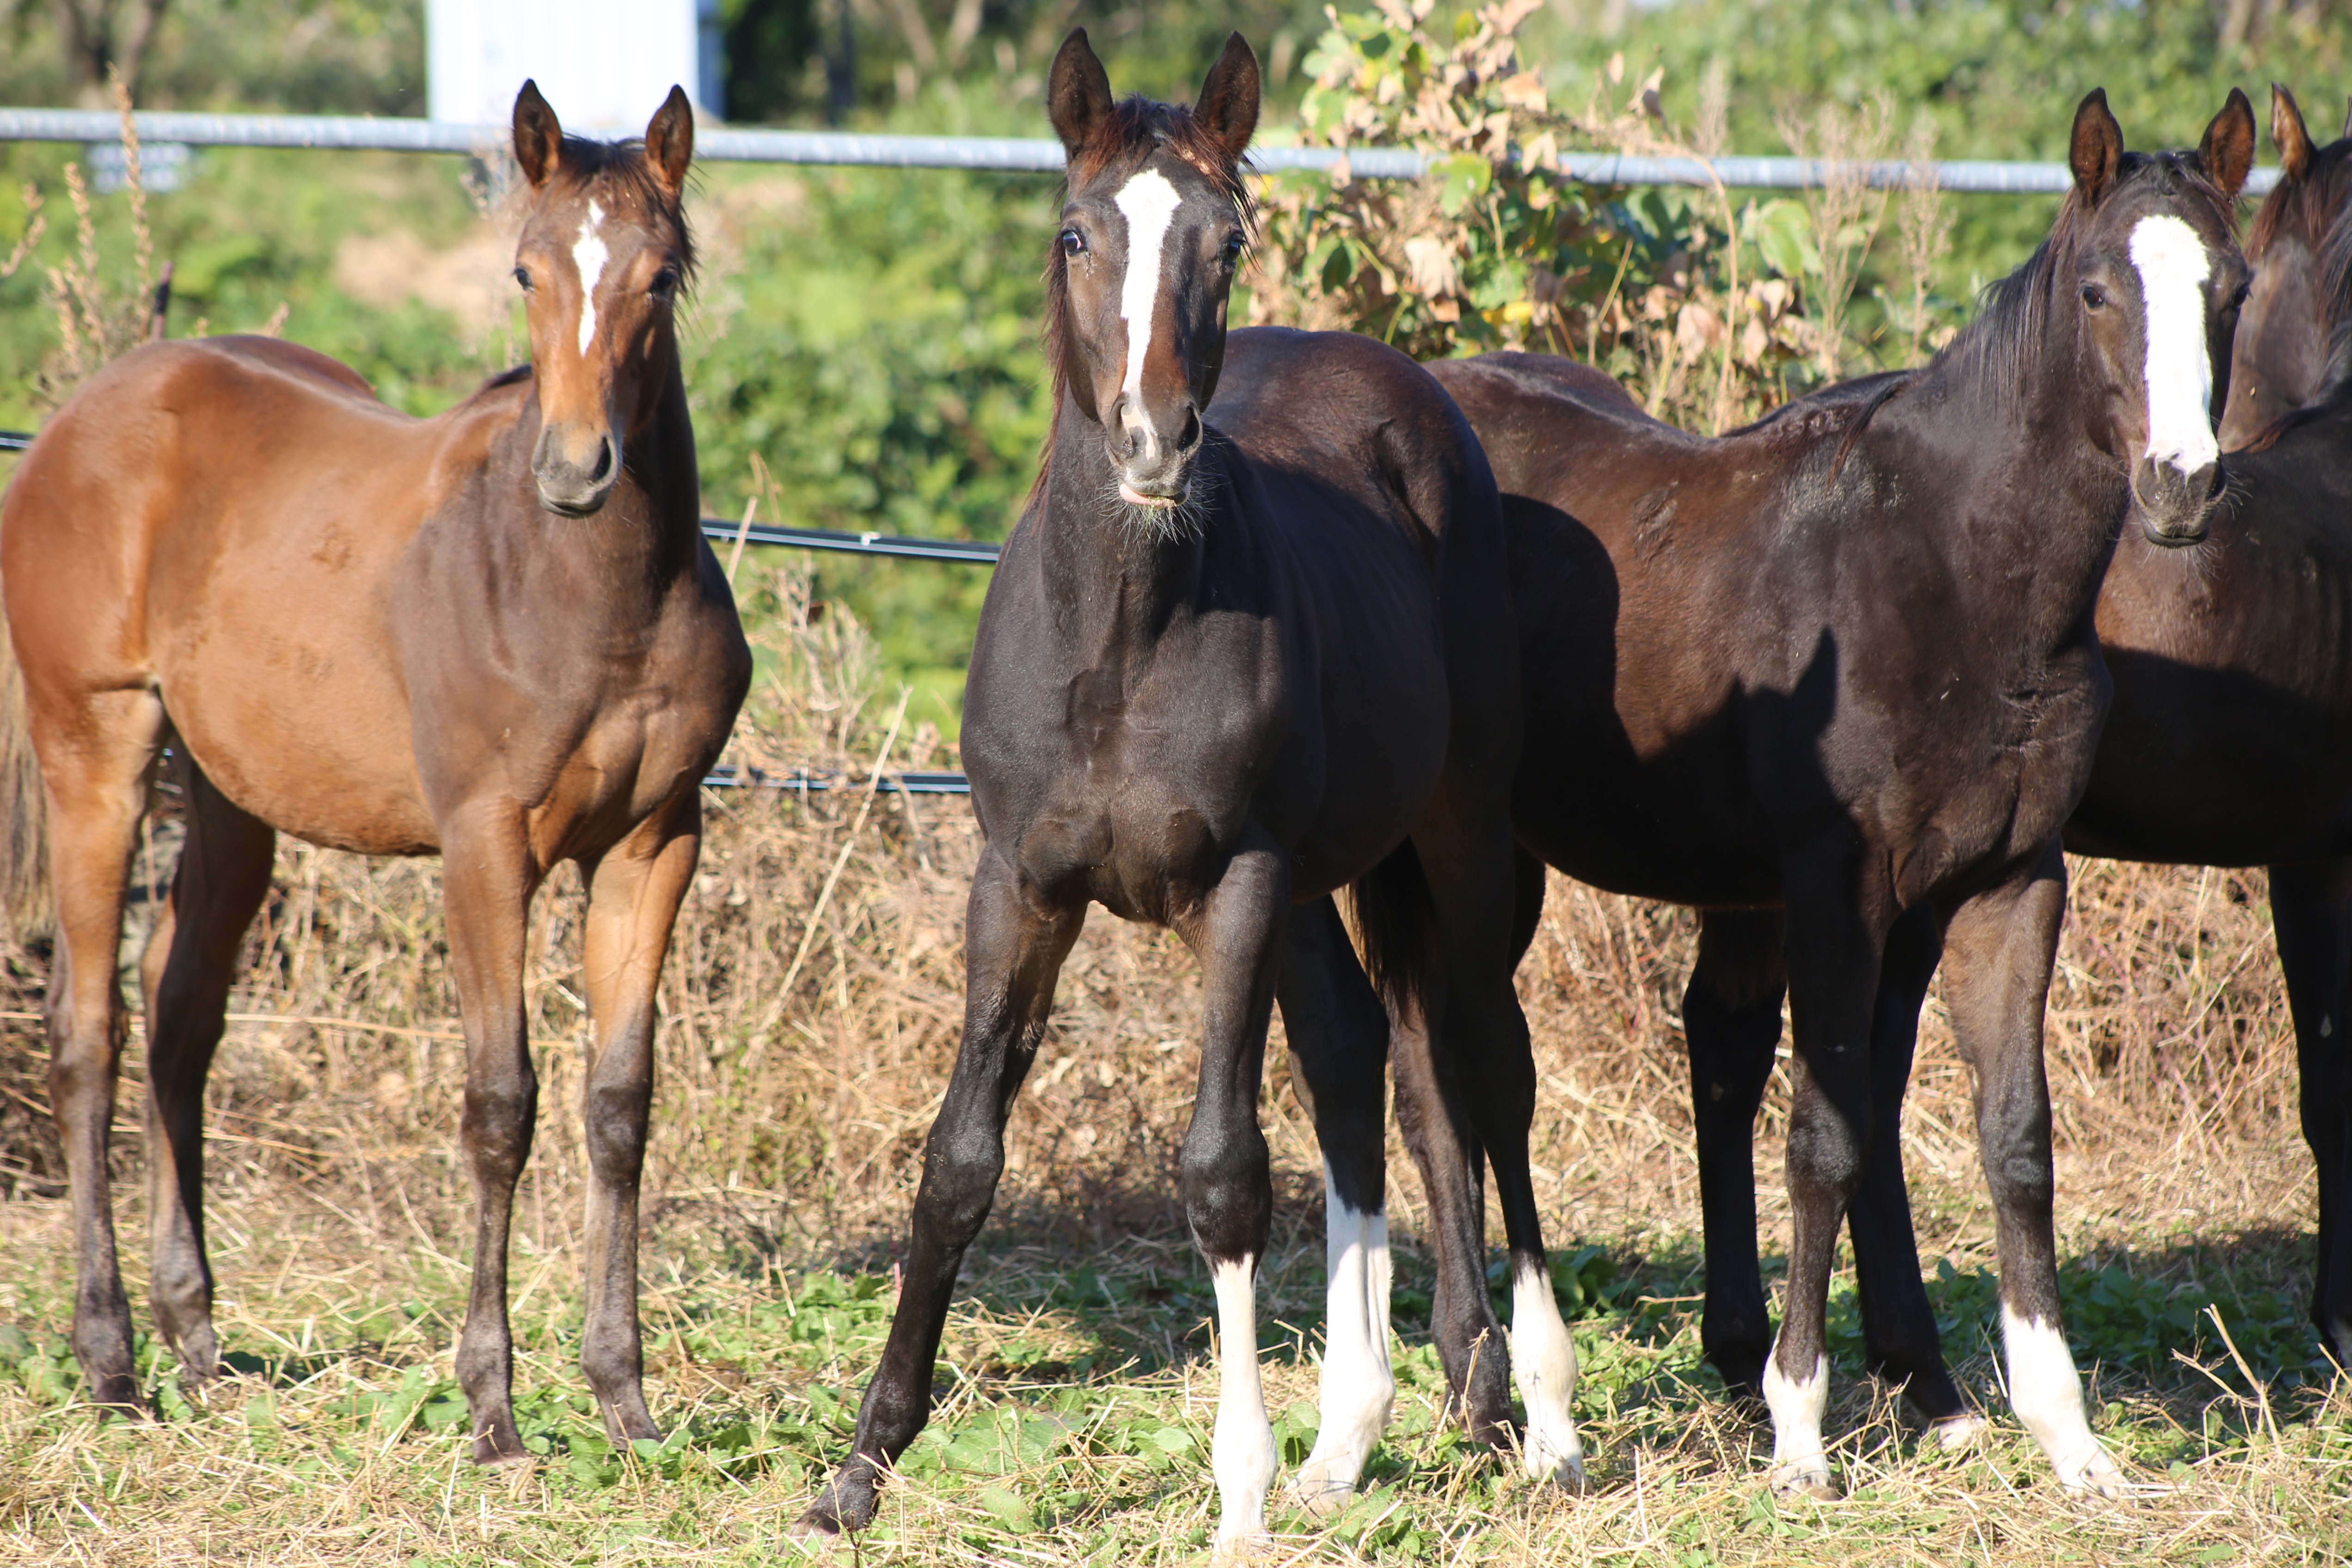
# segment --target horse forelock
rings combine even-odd
[[[1139,94],[1118,101],[1097,126],[1092,136],[1069,157],[1066,191],[1075,195],[1117,177],[1122,184],[1164,150],[1208,179],[1216,190],[1233,202],[1245,235],[1255,237],[1255,209],[1244,182],[1243,162],[1195,119],[1191,107],[1156,102]],[[1067,259],[1059,242],[1057,226],[1045,273],[1044,351],[1051,376],[1054,415],[1029,501],[1034,506],[1046,487],[1069,377],[1066,363]]]
[[[537,199],[543,205],[552,198],[594,200],[607,215],[644,224],[667,223],[675,232],[682,279],[690,282],[696,271],[697,252],[682,199],[664,185],[639,138],[608,142],[566,134],[555,168]]]

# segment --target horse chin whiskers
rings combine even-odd
[[[1120,493],[1121,483],[1115,476],[1102,490],[1100,503],[1104,518],[1133,536],[1153,544],[1181,543],[1198,535],[1205,520],[1205,490],[1197,464],[1187,473],[1183,493],[1169,505],[1142,505],[1127,500]]]

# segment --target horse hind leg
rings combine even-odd
[[[110,1193],[109,1144],[121,1048],[127,1028],[116,964],[129,864],[145,805],[146,778],[163,730],[163,706],[152,691],[139,689],[91,695],[52,722],[35,716],[33,737],[42,760],[58,924],[46,1008],[51,1058],[47,1086],[68,1168],[76,1242],[78,1282],[71,1342],[94,1399],[102,1405],[138,1407],[130,1313],[121,1279]]]
[[[1327,1319],[1318,1440],[1291,1488],[1295,1503],[1310,1513],[1327,1513],[1351,1498],[1365,1464],[1388,1423],[1396,1388],[1389,1353],[1391,1268],[1384,1203],[1387,1016],[1363,973],[1332,900],[1327,898],[1292,911],[1276,991],[1295,1068],[1294,1086],[1317,1131],[1327,1174]]]
[[[688,789],[592,868],[583,969],[594,1033],[582,1106],[589,1163],[587,1304],[581,1363],[614,1443],[660,1436],[646,1403],[637,1293],[638,1197],[653,1089],[656,992],[676,918],[698,861],[700,823],[698,790]]]
[[[275,836],[270,826],[231,804],[191,762],[179,767],[185,792],[187,833],[170,892],[147,946],[142,965],[148,1026],[149,1098],[147,1129],[152,1270],[150,1293],[159,1329],[178,1353],[188,1378],[200,1382],[218,1371],[220,1352],[212,1320],[213,1278],[205,1250],[203,1209],[203,1100],[207,1073],[224,1029],[225,1013],[244,933],[268,891]]]
[[[1706,1358],[1735,1394],[1760,1400],[1772,1332],[1759,1260],[1754,1155],[1755,1121],[1776,1059],[1786,987],[1782,921],[1777,911],[1711,910],[1702,912],[1696,957],[1683,1002],[1703,1215],[1705,1295],[1700,1340]]]
[[[2331,860],[2271,867],[2271,897],[2274,931],[2297,1037],[2303,1130],[2316,1165],[2318,1221],[2312,1318],[2325,1342],[2340,1364],[2352,1365],[2352,1223],[2347,1223],[2347,1203],[2352,1203],[2352,860]]]

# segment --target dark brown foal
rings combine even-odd
[[[1910,1023],[1941,944],[1955,1034],[1977,1072],[1979,1138],[1997,1214],[2011,1404],[2066,1486],[2116,1490],[2123,1479],[2089,1428],[2058,1310],[2042,1016],[2064,892],[2057,835],[2087,781],[2110,689],[2091,619],[2126,510],[2150,532],[2188,541],[2204,531],[2217,482],[2212,407],[2244,277],[2230,209],[2252,158],[2252,111],[2234,92],[2195,153],[2128,155],[2101,93],[2079,106],[2071,140],[2074,189],[2043,247],[1991,291],[1984,315],[1932,364],[1710,441],[1658,425],[1585,368],[1547,356],[1502,354],[1433,366],[1476,427],[1503,487],[1521,634],[1526,750],[1512,814],[1524,848],[1585,881],[1709,910],[1686,1015],[1701,1138],[1746,1141],[1787,990],[1797,1082],[1787,1157],[1793,1225],[1786,1309],[1774,1342],[1760,1300],[1718,1322],[1711,1267],[1708,1351],[1759,1384],[1775,1425],[1774,1485],[1827,1492],[1825,1301],[1838,1228],[1885,1186],[1864,1175],[1893,1165]],[[1745,1214],[1753,1258],[1752,1185],[1745,1162],[1708,1172],[1707,1213]],[[1910,1392],[1931,1416],[1967,1422],[1933,1349],[1937,1385]],[[1530,867],[1519,929],[1531,932],[1541,873]],[[1907,1370],[1906,1346],[1874,1345],[1874,1359]],[[1899,1052],[1887,1048],[1888,1022],[1907,1004]],[[1864,1269],[1865,1300],[1888,1282]]]
[[[645,1402],[635,1297],[637,1201],[652,1089],[656,983],[699,847],[699,780],[726,739],[751,668],[728,586],[698,530],[698,482],[672,310],[693,256],[679,201],[694,134],[686,97],[675,89],[638,146],[570,139],[530,83],[514,107],[514,150],[531,190],[515,270],[527,299],[533,361],[441,416],[416,421],[383,407],[348,368],[275,339],[233,337],[144,347],[97,374],[43,429],[0,509],[0,582],[44,790],[13,792],[6,811],[47,810],[58,934],[47,1004],[52,1102],[68,1156],[80,1268],[73,1344],[97,1399],[128,1406],[139,1399],[108,1194],[107,1140],[125,1020],[114,969],[128,864],[157,756],[168,743],[187,799],[187,844],[145,960],[155,1317],[193,1379],[218,1367],[202,1217],[202,1098],[244,930],[268,891],[275,832],[365,855],[441,855],[450,954],[468,1049],[462,1135],[478,1204],[473,1288],[456,1359],[481,1462],[525,1458],[511,1411],[506,1258],[513,1194],[531,1142],[538,1085],[524,1029],[524,935],[530,898],[559,861],[576,861],[590,889],[583,965],[593,1024],[583,1101],[591,1178],[583,1368],[615,1440],[658,1436]]]

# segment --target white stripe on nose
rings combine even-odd
[[[1161,257],[1166,233],[1182,197],[1164,176],[1151,169],[1133,176],[1119,191],[1114,202],[1127,219],[1129,245],[1127,268],[1122,283],[1120,311],[1129,327],[1128,355],[1122,389],[1129,398],[1122,422],[1141,435],[1146,454],[1156,453],[1156,441],[1150,425],[1132,401],[1140,389],[1143,368],[1151,340],[1162,267]]]
[[[2198,472],[2218,460],[2218,446],[2210,413],[2213,375],[2207,341],[2203,285],[2211,271],[2205,246],[2189,225],[2175,216],[2154,216],[2142,219],[2133,230],[2128,251],[2141,279],[2146,326],[2148,459],[2168,463],[2187,475]]]
[[[593,295],[602,272],[609,258],[609,250],[598,233],[604,215],[599,205],[592,199],[572,252],[582,286],[582,304],[578,339],[580,351],[583,358],[589,352],[594,337],[596,316]]]

